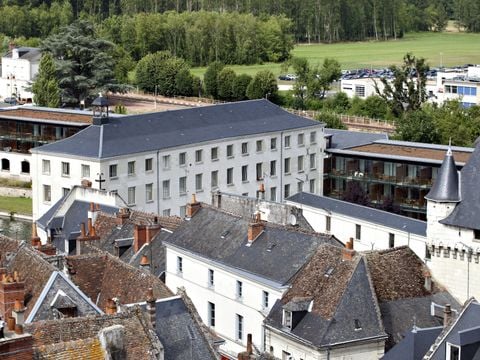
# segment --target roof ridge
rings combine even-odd
[[[367,279],[369,284],[371,293],[374,297],[373,299],[376,313],[377,315],[377,319],[379,322],[382,329],[382,331],[386,333],[384,323],[382,319],[382,316],[377,295],[375,289],[371,275],[368,262],[368,258],[365,255],[361,254],[362,258],[364,262],[367,275]]]

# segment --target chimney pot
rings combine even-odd
[[[145,255],[143,255],[140,262],[140,265],[150,265],[150,263],[148,257]]]
[[[15,327],[15,333],[18,335],[22,335],[23,333],[23,325],[19,324],[16,324]]]
[[[93,229],[92,231],[93,226],[92,222],[92,218],[88,218],[87,223],[88,221],[88,234],[91,236],[93,236]]]
[[[81,238],[85,238],[86,234],[85,227],[85,223],[82,222],[80,225]]]
[[[156,300],[153,293],[153,288],[148,288],[147,292],[147,296],[146,300],[147,306],[146,306],[150,321],[151,324],[154,329],[156,328]]]
[[[443,326],[446,327],[450,324],[452,317],[452,313],[451,306],[450,304],[446,304],[444,310],[444,317]]]
[[[192,194],[192,202],[187,204],[186,213],[186,217],[189,218],[193,217],[197,211],[201,208],[201,204],[196,200],[196,195],[194,194]]]
[[[248,333],[250,334],[247,334],[247,348],[246,350],[249,355],[253,353],[252,338],[252,334]]]
[[[92,212],[96,211],[95,210],[95,206],[94,202],[90,202],[90,207],[89,211]]]
[[[351,261],[353,258],[355,254],[355,252],[353,249],[353,238],[349,238],[351,239],[345,244],[345,248],[342,249],[342,257],[343,261]]]
[[[117,307],[113,299],[108,299],[107,302],[106,309],[105,313],[109,315],[113,315],[117,313]]]

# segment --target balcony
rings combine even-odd
[[[332,171],[324,176],[332,179],[355,180],[363,182],[393,185],[421,189],[429,189],[432,185],[432,179],[404,176],[406,177],[396,176],[392,176],[380,173],[372,173],[350,170],[351,171],[332,169]]]

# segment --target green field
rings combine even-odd
[[[9,213],[13,212],[17,214],[32,215],[32,199],[28,198],[14,197],[10,197],[0,196],[0,211]]]
[[[408,52],[412,52],[416,57],[425,57],[431,67],[461,65],[470,63],[475,64],[480,64],[480,34],[449,32],[438,33],[428,32],[423,33],[410,33],[400,40],[358,42],[331,44],[297,45],[293,51],[294,56],[307,58],[311,64],[321,63],[325,57],[335,58],[341,63],[342,69],[371,68],[379,68],[401,63],[403,56]],[[262,65],[242,66],[230,66],[238,73],[245,73],[253,75],[260,70],[266,69],[271,70],[277,77],[281,72],[281,64],[267,63]],[[206,68],[193,68],[192,71],[195,75],[202,76]]]

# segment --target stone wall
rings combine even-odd
[[[32,190],[30,189],[24,188],[4,187],[0,187],[0,196],[15,197],[22,197],[31,198],[32,196]]]

